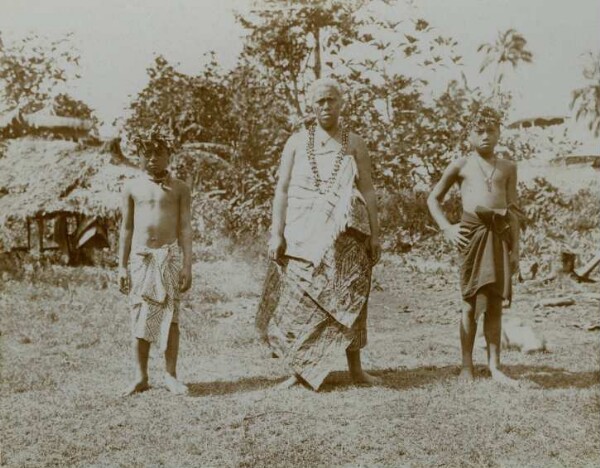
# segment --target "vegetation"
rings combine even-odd
[[[583,70],[583,75],[586,81],[586,85],[573,91],[571,106],[576,110],[576,116],[577,120],[582,119],[587,120],[589,129],[596,137],[600,135],[600,53],[595,54],[589,51],[586,55],[586,63]]]
[[[68,84],[80,78],[79,71],[79,56],[73,48],[72,34],[54,40],[33,34],[7,44],[0,38],[0,111],[4,112],[17,109],[26,114],[46,109],[58,116],[90,119],[96,126],[98,122],[90,106],[68,94]]]

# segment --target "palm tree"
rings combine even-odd
[[[571,109],[577,108],[575,116],[576,120],[583,118],[588,121],[588,127],[593,133],[596,138],[600,135],[600,53],[596,54],[589,52],[586,54],[588,61],[584,66],[583,75],[587,81],[586,85],[573,91],[571,105]]]
[[[531,63],[534,55],[528,50],[525,49],[527,42],[523,35],[513,29],[509,29],[504,32],[499,32],[497,40],[493,44],[489,43],[481,44],[476,51],[485,53],[485,55],[479,71],[481,73],[491,65],[495,63],[495,69],[493,83],[493,97],[500,91],[500,86],[505,74],[506,68],[510,64],[514,70],[520,63]]]

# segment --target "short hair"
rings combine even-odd
[[[314,81],[310,86],[308,91],[309,103],[312,104],[317,90],[323,87],[333,88],[337,93],[342,100],[343,98],[343,90],[340,84],[335,80],[331,78],[326,77],[324,78],[320,78]]]
[[[138,151],[158,150],[162,148],[166,149],[169,154],[173,152],[173,135],[167,130],[156,124],[150,128],[139,132],[133,136],[132,141]]]
[[[470,131],[476,128],[491,126],[500,127],[503,119],[502,113],[490,106],[477,106],[472,111],[468,123],[468,130]]]

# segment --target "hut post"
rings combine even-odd
[[[40,217],[36,218],[36,219],[38,227],[38,239],[39,253],[43,252],[43,248],[44,244],[43,245],[44,229],[44,219]]]
[[[31,220],[28,216],[26,219],[27,240],[27,250],[30,251],[31,249]]]

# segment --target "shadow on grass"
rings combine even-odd
[[[545,389],[578,388],[587,388],[600,384],[600,372],[596,371],[572,372],[564,369],[547,366],[524,365],[502,366],[510,377],[521,380],[530,380]],[[375,386],[399,390],[416,388],[445,381],[456,381],[460,370],[458,366],[446,366],[440,367],[429,366],[420,368],[406,369],[388,369],[369,372],[382,381]],[[214,395],[222,395],[255,391],[273,387],[284,381],[287,377],[275,378],[253,377],[232,381],[221,381],[192,383],[188,384],[189,395],[196,397]],[[351,379],[348,372],[333,372],[328,377],[319,391],[323,393],[341,391],[357,386]],[[490,374],[485,366],[475,366],[475,379],[489,378]]]
[[[588,388],[600,384],[600,371],[594,371],[572,372],[562,368],[554,368],[549,366],[523,365],[513,365],[509,366],[503,366],[506,374],[515,379],[526,379],[534,382],[542,388],[547,389],[584,388]]]
[[[600,384],[600,372],[596,371],[572,372],[564,369],[547,366],[523,365],[515,365],[511,366],[503,366],[503,370],[511,377],[520,380],[530,380],[545,389],[578,388],[587,388]],[[372,375],[381,379],[381,383],[375,386],[380,387],[400,390],[420,387],[445,381],[457,381],[460,370],[459,366],[446,366],[440,367],[428,366],[419,368],[407,369],[388,369],[368,372]],[[325,392],[337,391],[356,386],[352,381],[348,372],[333,372],[325,381],[320,391]],[[490,378],[489,370],[484,366],[475,366],[475,380]]]
[[[231,381],[225,381],[205,382],[191,383],[187,384],[188,388],[188,395],[195,397],[215,395],[223,395],[248,392],[270,388],[284,381],[287,377],[278,378],[254,377]]]
[[[429,366],[425,367],[412,369],[387,369],[383,370],[369,371],[369,374],[379,378],[382,382],[374,386],[400,390],[419,387],[430,384],[455,378],[458,374],[458,370],[457,366],[448,366],[442,367]],[[348,372],[334,372],[328,376],[320,391],[325,392],[335,391],[350,387],[357,385],[352,381]]]

